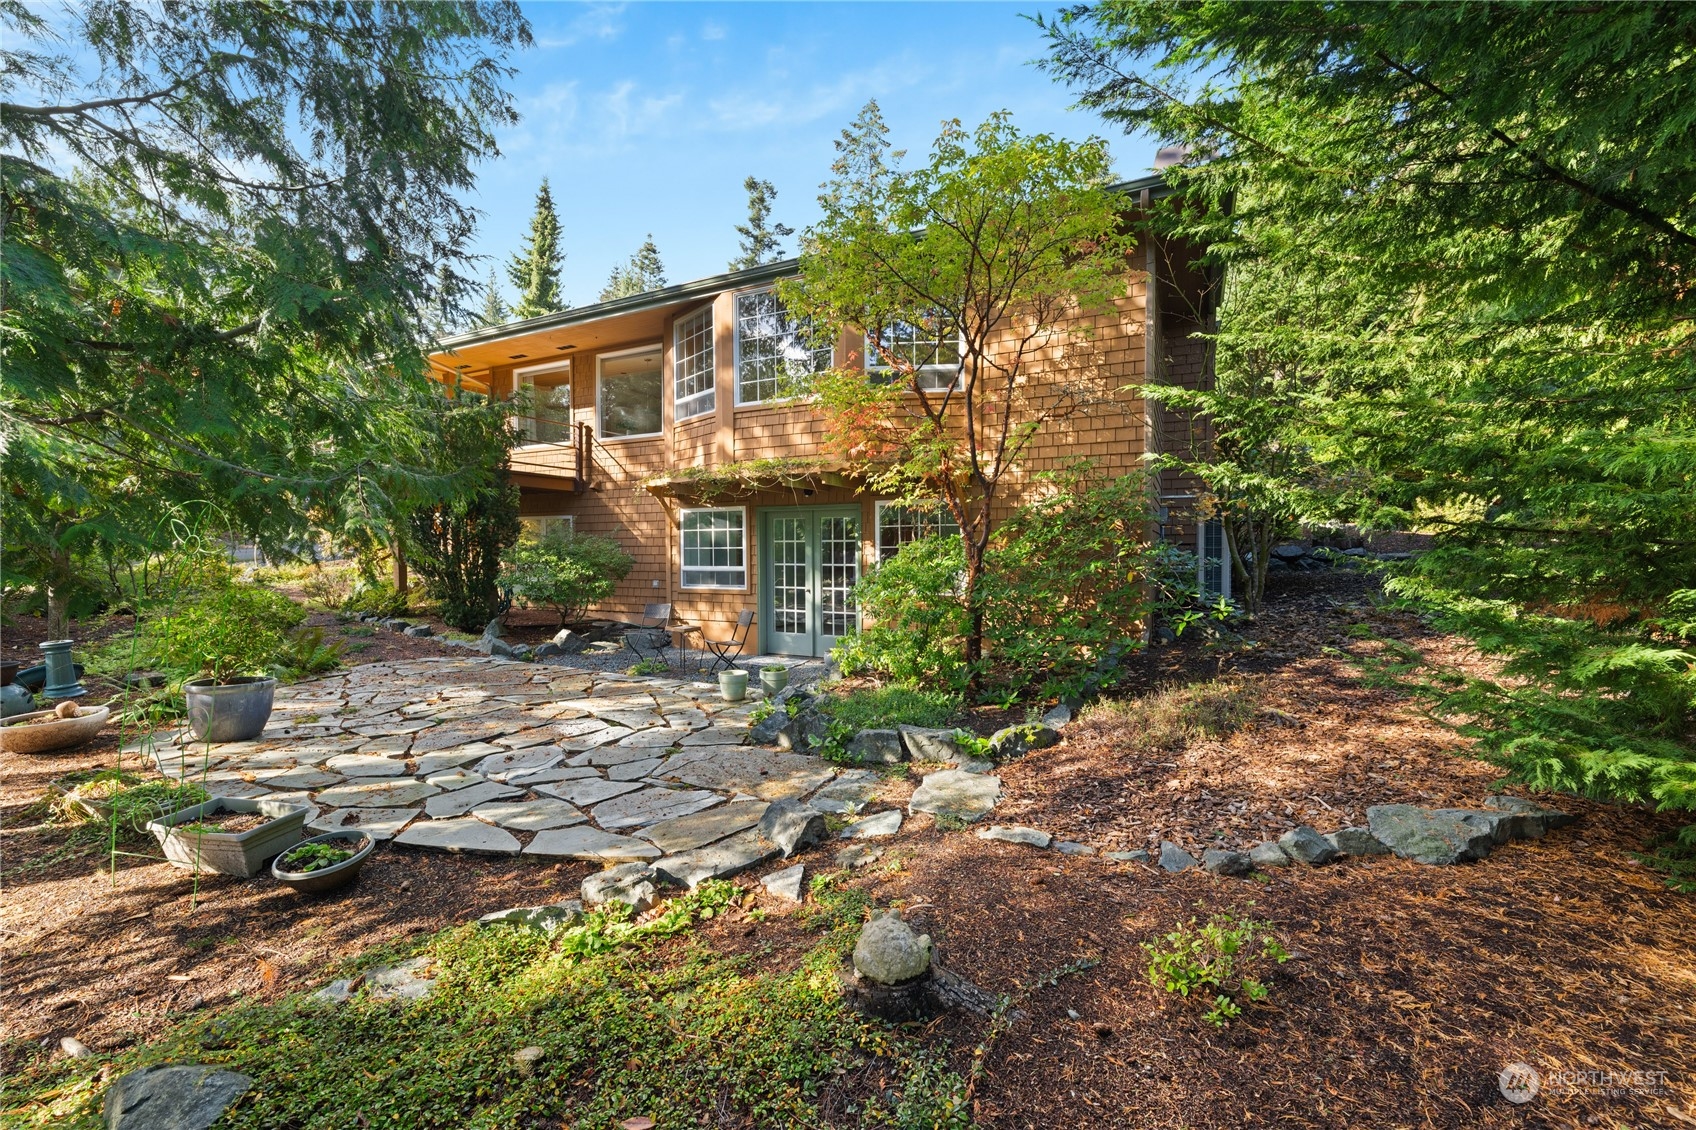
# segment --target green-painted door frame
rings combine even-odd
[[[815,656],[825,656],[841,636],[859,623],[849,591],[859,575],[861,555],[861,509],[858,505],[765,508],[758,511],[759,599],[760,649],[766,653]]]

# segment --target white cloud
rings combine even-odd
[[[607,42],[616,39],[623,31],[624,3],[612,4],[591,4],[558,30],[540,32],[536,37],[536,47],[545,50],[568,48],[589,40]]]
[[[727,33],[723,25],[709,21],[702,26],[700,36],[703,41],[716,41],[725,39]]]

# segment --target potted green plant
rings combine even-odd
[[[784,665],[764,665],[760,671],[760,682],[767,698],[773,698],[787,686],[788,678],[788,670]]]
[[[196,740],[218,743],[248,740],[258,736],[270,718],[277,681],[268,671],[287,645],[286,631],[304,618],[304,611],[285,597],[256,585],[230,584],[218,588],[191,603],[160,618],[151,626],[166,664],[178,670],[198,671],[200,676],[185,683],[190,732]]]
[[[749,672],[735,668],[719,672],[718,679],[721,697],[730,702],[740,702],[746,697]]]
[[[247,878],[257,875],[266,862],[299,842],[310,807],[276,800],[256,800],[214,796],[210,801],[161,816],[147,824],[147,830],[157,838],[168,860],[176,866]]]
[[[343,829],[308,839],[286,850],[271,863],[273,878],[298,893],[317,894],[337,889],[352,882],[376,845],[375,837],[354,829]]]

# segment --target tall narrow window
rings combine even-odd
[[[674,328],[674,379],[675,419],[681,420],[713,411],[715,407],[714,335],[713,310],[710,305],[689,316],[678,320]]]
[[[1199,561],[1199,587],[1203,594],[1209,597],[1231,597],[1231,569],[1225,531],[1222,520],[1212,517],[1201,522],[1197,531],[1197,553]]]
[[[535,516],[520,516],[521,540],[532,541],[544,540],[548,538],[566,536],[575,532],[575,515],[533,515]]]
[[[911,370],[918,387],[927,391],[945,392],[959,382],[962,349],[958,330],[939,319],[935,322],[917,325],[895,321],[868,335],[866,366],[868,373],[888,380]]]
[[[905,543],[934,533],[959,534],[959,528],[952,515],[940,502],[929,501],[910,504],[902,504],[879,501],[876,506],[878,560],[882,561],[894,556]]]
[[[809,320],[792,318],[772,290],[763,290],[736,296],[737,403],[747,404],[797,395],[800,378],[829,368],[834,358],[831,345],[811,342]]]
[[[661,434],[662,427],[662,351],[659,344],[600,356],[598,382],[599,434],[602,439],[628,438]]]
[[[746,512],[744,508],[728,508],[683,510],[680,517],[681,585],[684,589],[705,588],[746,588]]]

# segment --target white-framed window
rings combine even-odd
[[[712,305],[708,305],[675,323],[673,357],[675,419],[681,420],[714,411],[715,405],[714,321]]]
[[[866,368],[868,373],[888,379],[912,369],[918,388],[932,392],[944,392],[955,387],[961,379],[962,342],[959,332],[938,324],[930,327],[895,321],[875,331],[867,331]]]
[[[795,396],[798,379],[828,369],[833,362],[833,349],[830,344],[817,345],[810,340],[810,321],[791,317],[772,289],[742,293],[736,296],[736,340],[737,404],[749,404]]]
[[[685,589],[743,589],[747,587],[746,507],[684,509],[680,515],[681,587]]]
[[[1198,587],[1204,596],[1211,598],[1231,596],[1232,571],[1223,521],[1217,517],[1200,521],[1197,529]]]
[[[654,436],[662,433],[662,367],[663,347],[658,343],[598,356],[597,415],[599,438],[609,440]]]
[[[938,532],[959,535],[959,527],[952,515],[940,501],[927,501],[907,504],[879,501],[876,505],[877,554],[878,561],[888,560],[907,542]]]
[[[573,415],[571,361],[514,369],[514,388],[522,394],[527,406],[519,418],[520,431],[528,443],[562,443],[572,441]]]
[[[571,534],[575,532],[575,515],[526,515],[520,517],[521,531],[521,540],[538,541],[546,538]]]

